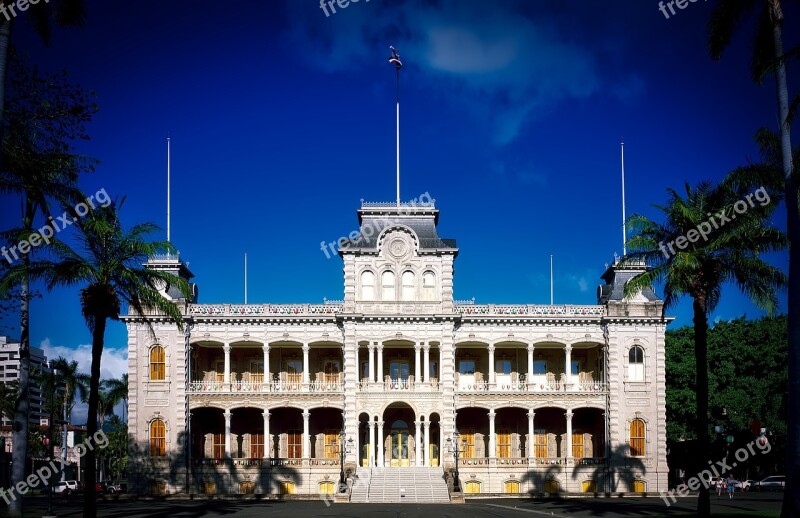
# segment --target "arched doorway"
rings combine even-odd
[[[409,438],[412,437],[407,421],[399,419],[394,421],[391,425],[390,437],[391,441],[390,458],[390,467],[406,467],[410,466],[410,458],[409,453],[411,449],[409,446]]]
[[[417,453],[423,454],[417,451],[416,425],[419,424],[418,417],[415,412],[407,403],[396,402],[389,405],[383,413],[383,427],[381,431],[381,439],[377,443],[383,446],[382,451],[383,459],[379,458],[378,465],[389,467],[407,467],[417,464]]]

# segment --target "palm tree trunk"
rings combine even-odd
[[[708,407],[709,390],[708,385],[707,334],[708,330],[707,306],[704,294],[693,298],[693,312],[696,371],[696,421],[697,449],[693,459],[694,463],[693,475],[699,473],[708,467],[706,461],[707,454],[710,450]],[[705,485],[701,485],[699,491],[697,515],[702,518],[710,516],[710,503],[709,490]]]
[[[106,316],[102,314],[95,314],[92,345],[92,359],[90,377],[90,387],[88,404],[87,431],[90,440],[94,440],[93,438],[98,429],[98,420],[97,420],[99,401],[100,371],[101,356],[104,344],[104,334],[106,326]],[[83,518],[95,518],[96,514],[95,485],[96,481],[96,450],[87,448],[86,462]]]
[[[16,403],[13,431],[13,439],[11,479],[12,487],[21,482],[25,479],[28,444],[29,422],[30,333],[30,281],[27,272],[21,285],[20,296],[21,300],[20,323],[19,380],[19,397]],[[23,228],[28,229],[32,226],[33,216],[33,205],[26,195],[24,201]],[[18,495],[9,506],[9,517],[22,517],[23,509],[22,495]],[[24,255],[22,259],[26,272],[30,262],[29,255]]]
[[[790,243],[789,254],[788,307],[788,376],[787,383],[788,401],[786,463],[787,488],[800,488],[800,208],[798,200],[798,182],[793,170],[792,152],[789,119],[789,98],[782,39],[782,31],[783,17],[780,0],[771,0],[771,18],[773,22],[773,36],[775,55],[778,64],[775,68],[775,75],[779,113],[782,159],[784,172],[787,215],[787,227]],[[784,494],[781,516],[785,518],[800,516],[800,490],[786,490]]]

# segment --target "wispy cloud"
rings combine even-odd
[[[422,89],[427,82],[433,89],[453,92],[445,98],[483,120],[490,120],[490,137],[497,146],[515,141],[525,124],[556,109],[562,102],[590,97],[601,84],[596,50],[590,45],[579,44],[543,12],[532,16],[530,4],[525,2],[489,3],[444,0],[440,2],[375,3],[362,5],[333,21],[327,20],[301,2],[291,2],[289,16],[292,21],[287,35],[294,49],[307,59],[311,66],[329,72],[363,69],[368,61],[375,59],[375,50],[391,42],[397,46],[411,73],[424,74],[414,85]]]
[[[48,361],[63,357],[70,361],[77,361],[81,372],[89,373],[91,366],[92,348],[91,344],[82,344],[72,347],[51,344],[50,339],[46,338],[38,345],[44,352]],[[116,348],[106,346],[103,351],[101,358],[101,379],[119,378],[128,371],[128,354],[127,347],[120,347]],[[72,413],[72,422],[82,424],[87,421],[87,404],[77,400]]]

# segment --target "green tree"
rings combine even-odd
[[[800,185],[793,162],[790,125],[791,115],[786,68],[786,59],[800,55],[800,47],[784,53],[783,36],[784,17],[781,0],[717,0],[709,25],[708,47],[712,57],[719,60],[723,52],[730,44],[734,35],[748,18],[755,15],[756,19],[750,66],[751,77],[760,84],[771,72],[775,77],[781,144],[787,214],[787,229],[790,243],[789,258],[788,314],[788,378],[789,410],[787,461],[787,486],[796,488],[800,487],[800,197],[797,192]],[[782,512],[784,518],[800,516],[800,491],[785,491]],[[799,95],[794,102],[795,109],[800,101]]]
[[[112,480],[119,480],[124,478],[127,469],[128,453],[128,425],[116,415],[112,415],[109,419],[107,424],[109,441],[106,453],[108,459],[109,473]]]
[[[125,415],[127,407],[128,395],[128,373],[124,373],[120,378],[112,378],[104,381],[104,385],[111,401],[113,401],[112,407],[115,407],[121,400],[123,403],[123,407],[122,409],[123,413],[122,418],[123,422],[126,422]]]
[[[141,266],[147,259],[163,252],[175,253],[169,242],[149,242],[145,237],[159,228],[151,224],[139,224],[126,231],[120,222],[118,208],[122,203],[115,200],[109,204],[91,209],[85,217],[77,220],[74,227],[80,244],[80,253],[58,240],[51,245],[56,258],[31,265],[31,274],[44,279],[47,287],[81,285],[81,310],[92,336],[92,356],[87,431],[90,437],[97,432],[100,405],[100,370],[105,331],[108,319],[118,320],[123,302],[128,304],[130,312],[138,314],[153,332],[148,315],[155,314],[165,315],[182,329],[183,319],[180,309],[163,295],[160,290],[173,285],[188,298],[189,286],[185,280],[170,273]],[[84,517],[92,518],[96,515],[96,502],[94,492],[96,450],[88,450],[86,458]]]
[[[32,24],[44,43],[49,46],[53,21],[60,26],[82,26],[86,18],[85,4],[84,0],[50,0],[30,5],[26,12],[27,18]],[[4,125],[5,85],[11,47],[12,30],[16,17],[0,16],[0,141],[3,140]],[[0,0],[0,4],[7,10],[16,0]],[[3,150],[0,150],[0,164],[4,161]]]
[[[759,307],[772,312],[777,306],[775,290],[785,284],[785,274],[762,260],[761,253],[778,250],[786,246],[784,233],[765,225],[776,204],[755,205],[742,214],[734,214],[733,204],[741,199],[741,193],[725,182],[716,187],[705,181],[693,189],[687,183],[684,196],[670,189],[667,205],[656,207],[664,213],[665,223],[657,223],[641,215],[633,215],[629,220],[634,234],[628,242],[630,253],[623,261],[644,262],[651,268],[632,279],[626,286],[626,295],[633,294],[660,281],[664,282],[664,311],[673,306],[686,294],[693,300],[694,348],[696,365],[697,411],[695,428],[699,452],[708,452],[710,443],[708,407],[709,396],[707,344],[708,317],[719,302],[723,286],[729,282],[733,283]],[[708,488],[701,486],[698,501],[698,515],[704,517],[711,515]],[[685,236],[699,228],[702,223],[708,225],[707,241],[697,238],[690,242]],[[731,220],[714,229],[709,222],[709,215],[726,215]],[[697,454],[694,458],[698,474],[708,464]]]
[[[0,192],[20,195],[22,203],[21,227],[5,231],[5,239],[17,243],[34,235],[35,221],[38,216],[50,216],[50,207],[53,200],[72,201],[80,197],[75,184],[80,173],[94,169],[94,161],[75,154],[72,143],[77,139],[88,139],[84,129],[96,110],[91,93],[69,83],[63,75],[52,76],[41,74],[36,68],[27,66],[12,54],[8,95],[2,127],[6,129],[2,141],[2,153],[5,158],[0,165]],[[0,273],[0,300],[13,289],[18,289],[20,318],[19,388],[21,397],[17,401],[13,430],[11,482],[15,485],[24,479],[28,434],[30,355],[30,279],[26,272],[30,262],[30,253],[21,253],[21,270],[18,265]],[[22,499],[18,498],[9,505],[9,516],[22,517]]]
[[[18,380],[12,380],[14,381],[0,383],[0,416],[10,421],[14,420],[16,401],[19,396]]]
[[[786,399],[785,386],[787,371],[785,362],[787,318],[783,316],[750,320],[743,317],[730,321],[718,321],[708,334],[709,382],[709,406],[712,415],[724,416],[729,429],[737,431],[749,431],[754,418],[780,435],[786,432]],[[667,428],[669,441],[673,442],[695,437],[692,417],[696,409],[695,363],[693,352],[694,335],[692,327],[686,326],[666,333]]]

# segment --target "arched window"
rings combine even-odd
[[[436,300],[436,281],[435,274],[432,272],[428,271],[423,273],[422,282],[422,290],[423,300],[428,301],[432,301]]]
[[[165,352],[163,347],[157,345],[152,348],[150,352],[150,381],[161,381],[165,380]]]
[[[375,300],[375,275],[370,271],[364,271],[361,275],[361,290],[362,300],[369,301]]]
[[[637,418],[632,420],[630,426],[630,439],[629,443],[630,447],[630,456],[645,456],[645,422],[641,419]]]
[[[414,283],[415,277],[413,272],[409,271],[405,271],[402,275],[402,301],[411,301],[415,299],[414,295],[415,289]]]
[[[156,419],[150,423],[150,456],[155,457],[163,457],[166,453],[166,429],[164,421],[160,419]]]
[[[628,376],[628,381],[645,381],[644,372],[644,356],[642,347],[638,346],[633,346],[629,351]]]
[[[387,271],[382,274],[382,297],[381,297],[383,301],[394,301],[396,297],[395,296],[395,277],[394,273],[390,271]]]

